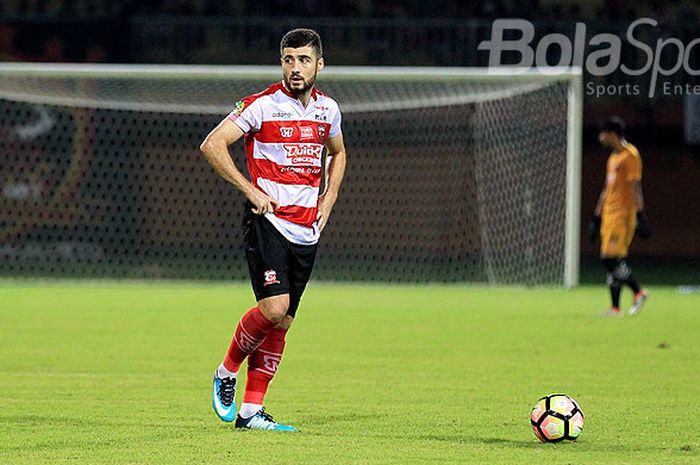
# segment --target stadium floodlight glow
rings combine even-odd
[[[580,68],[517,69],[381,67],[327,67],[320,73],[317,86],[338,100],[345,117],[343,127],[350,160],[341,198],[322,239],[324,250],[316,275],[319,279],[390,280],[574,286],[578,283],[582,89]],[[108,277],[152,272],[163,277],[246,278],[244,264],[236,261],[237,251],[220,243],[239,223],[239,197],[211,173],[195,152],[207,130],[230,111],[237,100],[281,78],[281,69],[272,66],[102,65],[0,63],[0,130],[9,135],[0,139],[0,151],[11,168],[13,178],[1,177],[0,183],[14,193],[28,192],[18,180],[38,177],[18,154],[31,152],[49,173],[45,191],[34,200],[51,215],[15,203],[0,229],[0,239],[14,243],[3,253],[16,258],[4,264],[43,274],[38,255],[51,262],[43,267],[61,271],[71,257],[51,257],[56,244],[77,244],[89,253],[90,269]],[[243,147],[232,147],[232,153],[239,157]],[[138,254],[128,247],[129,243],[139,244]]]

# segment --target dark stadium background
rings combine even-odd
[[[586,23],[588,39],[598,32],[611,32],[623,36],[628,24],[641,17],[652,17],[660,23],[649,39],[677,37],[686,44],[697,37],[700,26],[700,4],[694,1],[627,0],[564,1],[532,0],[491,0],[478,2],[345,0],[265,1],[240,0],[120,1],[96,0],[6,0],[0,3],[0,61],[127,63],[242,64],[275,64],[279,37],[291,27],[306,26],[318,29],[325,41],[327,64],[345,65],[486,66],[488,55],[477,50],[478,43],[489,38],[492,21],[497,18],[525,18],[535,23],[538,36],[557,31],[572,37],[576,21]],[[684,96],[659,95],[649,99],[644,91],[639,95],[586,96],[584,102],[582,193],[582,280],[598,281],[601,276],[595,265],[596,248],[586,240],[584,229],[602,186],[607,153],[596,143],[597,122],[615,113],[628,123],[628,139],[638,146],[644,159],[644,185],[646,211],[655,233],[650,241],[636,240],[631,252],[632,260],[658,281],[679,282],[697,278],[697,264],[700,259],[700,147],[687,143],[684,127]],[[584,82],[616,86],[633,78],[616,73],[605,77],[584,76]],[[698,77],[679,72],[664,79],[680,84],[699,84]],[[700,68],[700,46],[689,61]],[[634,51],[623,49],[623,60],[635,60]],[[697,97],[689,106],[700,105]]]

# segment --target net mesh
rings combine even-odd
[[[514,82],[452,78],[366,77],[355,79],[321,75],[319,87],[338,101],[344,114],[343,128],[348,154],[348,167],[340,197],[321,242],[314,279],[563,284],[565,256],[565,193],[567,114],[567,83]],[[241,245],[242,195],[217,177],[197,149],[204,136],[231,110],[238,99],[266,88],[277,76],[236,76],[154,79],[146,75],[117,78],[3,75],[0,69],[0,252],[0,274],[12,276],[51,276],[210,279],[248,279]],[[237,165],[245,171],[244,145],[239,142],[229,149]]]

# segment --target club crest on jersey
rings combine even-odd
[[[233,112],[238,116],[242,113],[245,108],[245,104],[243,100],[236,102]]]
[[[268,270],[264,272],[264,286],[266,286],[274,284],[278,284],[281,283],[277,279],[276,271],[274,270]]]
[[[326,137],[326,127],[323,125],[318,125],[317,128],[318,136],[320,141],[325,141]]]
[[[286,153],[286,157],[290,160],[293,165],[298,165],[302,164],[307,165],[315,165],[319,164],[323,149],[322,145],[311,143],[291,143],[282,145]]]
[[[292,127],[280,127],[280,133],[281,137],[285,138],[289,138],[293,136],[294,128]]]
[[[315,139],[315,137],[313,129],[311,126],[301,126],[300,129],[300,138],[303,139]]]

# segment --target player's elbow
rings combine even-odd
[[[328,153],[330,158],[331,156],[334,161],[341,161],[341,159],[344,163],[346,159],[346,153],[344,149],[340,150],[338,150],[332,153]]]
[[[214,138],[209,135],[204,140],[200,145],[199,148],[201,153],[205,156],[207,156],[213,152],[215,148],[216,144],[215,140],[213,140]]]

